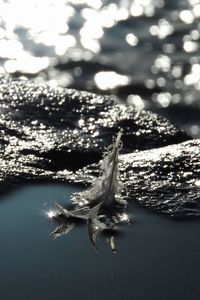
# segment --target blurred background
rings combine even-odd
[[[0,0],[0,73],[4,75],[25,76],[40,82],[45,82],[54,87],[59,86],[91,91],[103,94],[109,94],[123,102],[128,103],[139,109],[148,109],[166,117],[178,124],[194,137],[200,137],[200,23],[200,0],[74,0],[70,1],[62,0]]]

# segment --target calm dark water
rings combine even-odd
[[[107,245],[103,236],[99,241],[100,253],[94,252],[89,243],[87,236],[87,229],[85,225],[79,225],[68,235],[55,240],[48,234],[55,228],[55,223],[47,219],[45,212],[52,208],[55,200],[68,203],[71,193],[80,189],[76,186],[68,185],[41,185],[25,187],[2,198],[0,204],[0,233],[1,239],[0,258],[0,289],[1,299],[40,300],[71,299],[120,299],[153,300],[157,299],[168,300],[198,300],[200,296],[199,276],[200,246],[199,238],[200,222],[196,221],[181,222],[171,220],[162,216],[153,214],[135,205],[129,205],[129,212],[132,217],[133,224],[120,227],[116,238],[117,254],[113,255]]]

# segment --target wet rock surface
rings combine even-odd
[[[199,169],[199,157],[200,141],[190,140],[188,135],[161,117],[146,111],[139,112],[130,107],[118,103],[108,97],[74,90],[52,89],[45,85],[41,85],[24,80],[1,79],[0,86],[0,107],[1,111],[0,124],[0,158],[1,162],[0,187],[2,191],[12,188],[17,185],[27,182],[47,180],[52,181],[77,181],[88,184],[98,172],[95,164],[80,171],[76,171],[83,167],[98,162],[105,150],[112,141],[112,137],[118,132],[119,128],[123,128],[123,145],[120,168],[122,180],[127,188],[129,198],[153,209],[175,216],[188,216],[199,215],[199,206],[198,202],[199,196],[198,179],[200,174]]]
[[[126,188],[127,198],[131,201],[137,201],[143,206],[155,211],[167,214],[173,217],[193,217],[200,216],[200,162],[199,158],[200,154],[200,140],[193,140],[178,144],[155,149],[136,152],[120,156],[120,162],[121,180]],[[76,182],[78,180],[88,182],[92,182],[98,174],[98,165],[93,165],[88,167],[82,172],[77,172],[75,178]],[[84,174],[84,178],[82,177],[82,173]]]

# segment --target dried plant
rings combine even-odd
[[[76,218],[86,220],[88,227],[88,233],[92,245],[97,251],[96,237],[101,231],[115,228],[116,224],[123,220],[123,219],[118,211],[119,206],[126,203],[121,195],[122,187],[119,178],[118,155],[122,145],[121,138],[122,134],[122,130],[120,130],[115,141],[113,143],[109,148],[107,153],[105,153],[103,158],[100,162],[100,175],[93,183],[91,187],[82,192],[76,193],[73,194],[72,199],[74,206],[74,210],[68,210],[56,202],[56,209],[57,211],[54,217],[64,219],[64,223],[57,227],[52,233],[55,238],[69,232],[74,226]],[[114,237],[111,237],[110,242],[111,247],[114,253],[115,248]]]

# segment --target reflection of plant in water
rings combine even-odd
[[[51,215],[50,217],[54,217],[64,221],[61,225],[56,228],[52,233],[53,237],[58,237],[69,232],[74,226],[77,219],[82,219],[86,221],[88,226],[88,232],[91,243],[97,251],[96,239],[99,232],[108,229],[114,229],[117,223],[128,220],[128,219],[124,212],[125,205],[126,203],[122,196],[122,186],[119,180],[118,158],[118,154],[122,144],[121,139],[122,131],[120,130],[115,141],[110,147],[100,163],[100,168],[101,174],[93,183],[91,187],[80,193],[75,193],[72,198],[75,207],[71,210],[68,210],[56,202],[56,213]],[[110,245],[113,251],[115,251],[114,236],[110,237]]]

